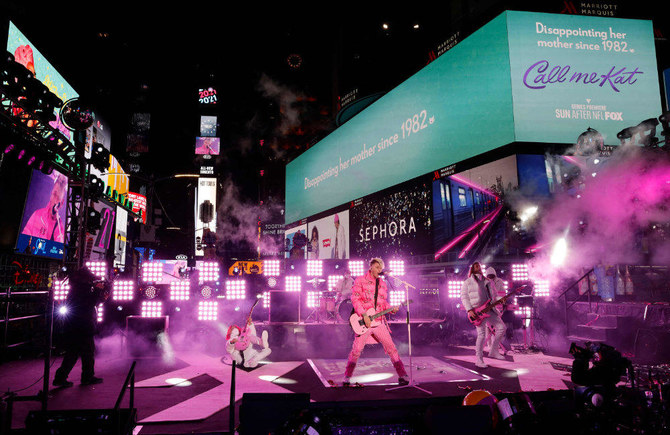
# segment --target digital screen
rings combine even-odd
[[[200,136],[205,137],[217,137],[217,116],[200,116]]]
[[[199,103],[203,105],[214,105],[218,103],[216,89],[210,87],[206,89],[202,88],[198,90],[199,98]]]
[[[406,183],[391,191],[369,196],[359,201],[350,209],[351,245],[351,258],[369,258],[381,255],[384,259],[406,255],[414,255],[427,254],[431,252],[432,245],[430,237],[431,224],[430,201],[430,181],[424,178]]]
[[[350,245],[349,241],[350,235],[349,214],[349,210],[345,210],[324,218],[308,223],[308,230],[307,259],[348,259],[350,256]]]
[[[16,252],[54,258],[62,258],[64,253],[66,208],[68,185],[67,177],[55,170],[48,176],[37,170],[33,170],[25,205],[19,235],[17,239]]]
[[[650,21],[567,15],[557,15],[509,11],[500,15],[463,40],[288,164],[286,168],[286,220],[289,224],[483,153],[517,141],[572,144],[589,126],[601,132],[607,144],[618,144],[616,133],[625,127],[659,115],[661,111],[653,33]],[[561,43],[571,43],[571,48],[550,47],[540,44],[540,40]],[[560,29],[582,30],[581,36],[568,36]],[[598,49],[585,49],[585,44],[597,45]]]
[[[195,154],[200,155],[220,155],[220,138],[216,137],[197,137],[196,140],[195,150]]]
[[[133,206],[132,211],[137,214],[141,211],[142,215],[142,223],[146,225],[146,215],[147,203],[146,196],[136,193],[132,192],[128,192],[128,199],[133,202]]]
[[[114,267],[124,267],[126,260],[127,232],[128,218],[128,214],[127,210],[117,206],[115,238],[114,251]]]
[[[105,260],[107,252],[115,232],[115,228],[116,206],[103,201],[99,201],[93,204],[93,208],[100,213],[100,217],[101,227],[94,234],[86,233],[86,245],[85,258],[92,260]]]
[[[31,71],[37,79],[43,83],[47,88],[65,103],[68,100],[79,96],[72,87],[44,57],[10,20],[8,34],[7,51],[14,55],[15,61],[21,64]],[[49,123],[53,128],[58,130],[66,137],[71,140],[72,138],[72,132],[65,127],[60,120],[59,115],[59,109],[55,109],[56,120]]]
[[[195,222],[196,226],[195,233],[195,256],[204,256],[205,253],[203,244],[207,242],[204,239],[205,233],[204,229],[208,227],[211,232],[216,233],[217,211],[217,183],[216,178],[199,177],[198,181],[197,200],[197,206],[195,212]],[[205,217],[201,215],[201,211],[210,204],[213,211],[210,222],[204,222]]]
[[[162,274],[160,278],[159,284],[168,284],[173,281],[180,281],[183,279],[180,274],[180,271],[185,271],[188,266],[188,260],[170,260],[154,259],[149,262],[154,263],[162,264]]]
[[[285,258],[296,259],[305,259],[308,240],[306,235],[307,231],[307,225],[302,225],[300,226],[285,230],[284,236],[285,246],[284,244],[285,252]]]
[[[133,152],[138,153],[147,153],[149,150],[149,139],[151,120],[150,113],[133,113],[130,123],[129,130],[127,137],[126,151],[129,153]]]

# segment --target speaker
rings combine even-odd
[[[240,425],[239,430],[239,434],[260,434],[277,433],[284,423],[301,410],[308,409],[310,405],[310,395],[307,393],[244,393],[239,410]]]
[[[300,292],[288,292],[281,290],[274,291],[270,291],[269,322],[299,322],[300,306]]]
[[[128,316],[126,319],[126,346],[129,354],[136,357],[145,356],[152,356],[160,354],[160,341],[166,338],[168,332],[169,316],[154,317]]]

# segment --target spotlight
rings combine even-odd
[[[149,301],[143,301],[141,307],[141,317],[162,317],[162,301],[157,301],[151,300]]]
[[[280,260],[263,260],[263,274],[267,276],[279,276],[280,274],[281,264]]]
[[[308,260],[307,263],[307,273],[306,271],[307,276],[321,276],[323,272],[323,262],[320,260]]]
[[[159,262],[145,262],[142,266],[142,281],[145,283],[157,283],[162,281],[163,269],[163,264]]]
[[[200,301],[198,305],[198,321],[218,321],[218,301]]]
[[[58,313],[63,316],[67,314],[68,313],[68,309],[66,305],[61,305],[58,309]]]
[[[199,264],[200,282],[214,282],[219,280],[220,276],[220,268],[219,263],[215,262],[203,262]]]
[[[94,234],[100,229],[102,224],[101,219],[101,215],[98,211],[91,207],[88,207],[87,214],[87,220],[86,225],[88,233]]]
[[[142,289],[142,293],[143,293],[145,298],[150,300],[156,298],[158,294],[158,288],[154,286],[150,285],[148,286],[147,286]]]
[[[402,276],[405,274],[404,265],[404,261],[402,260],[393,260],[389,261],[389,267],[393,274],[397,276]]]
[[[285,279],[285,291],[290,292],[300,292],[301,290],[301,277],[299,276],[286,276]]]
[[[70,288],[69,280],[55,280],[53,290],[54,288],[53,296],[54,301],[60,301],[65,300],[69,292]]]
[[[617,133],[617,137],[620,141],[621,146],[629,144],[632,142],[632,138],[637,132],[637,127],[628,127],[624,129]]]
[[[352,276],[355,277],[361,276],[365,274],[365,266],[363,261],[361,260],[352,260],[348,262],[349,269],[350,271]]]
[[[317,291],[308,291],[307,294],[307,300],[306,302],[307,308],[318,308],[320,303],[321,292]]]
[[[670,112],[665,112],[658,118],[663,128],[661,132],[662,135],[666,137],[666,141],[670,135]]]
[[[170,282],[170,301],[182,301],[190,299],[190,281],[186,280],[176,280]]]
[[[212,297],[213,293],[213,288],[208,285],[203,285],[200,289],[200,294],[203,299],[208,299]]]
[[[268,285],[270,288],[274,288],[277,286],[278,282],[277,278],[273,276],[270,276],[267,281]]]
[[[447,286],[447,291],[448,298],[460,299],[460,293],[462,285],[462,281],[448,281]]]
[[[134,299],[134,282],[131,280],[121,280],[119,281],[114,281],[112,289],[112,300],[117,301],[130,301]]]
[[[90,198],[95,201],[101,197],[104,193],[105,187],[104,183],[101,179],[94,175],[90,173],[89,190]]]
[[[344,275],[329,275],[327,279],[327,287],[329,292],[334,290],[335,287],[344,279]]]
[[[239,280],[226,280],[226,299],[231,300],[235,300],[246,299],[246,282],[243,280],[237,279]]]
[[[102,144],[98,143],[94,143],[92,149],[92,155],[90,161],[93,166],[101,171],[105,171],[109,168],[110,162],[110,153]]]
[[[524,281],[528,280],[528,266],[525,264],[513,264],[512,267],[512,277],[513,281]]]

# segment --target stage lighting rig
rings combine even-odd
[[[94,143],[92,149],[92,155],[90,161],[93,166],[101,171],[105,171],[109,168],[110,162],[110,153],[102,144],[98,143]]]
[[[76,97],[68,100],[63,104],[60,110],[60,117],[65,127],[72,131],[84,131],[94,123],[94,115],[92,109],[84,102],[80,98]],[[108,169],[106,167],[100,170]]]
[[[645,147],[649,148],[653,148],[657,147],[659,139],[656,136],[656,127],[660,122],[655,118],[650,118],[645,120],[638,124],[637,129],[639,132],[639,144]]]

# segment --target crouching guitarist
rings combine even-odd
[[[460,297],[464,307],[467,311],[468,317],[470,321],[476,324],[477,335],[476,344],[476,361],[475,365],[480,368],[485,368],[489,366],[483,361],[483,349],[486,339],[487,325],[490,325],[495,331],[495,335],[491,345],[491,349],[488,355],[491,358],[505,360],[504,356],[500,354],[498,350],[500,342],[505,335],[506,327],[497,310],[490,310],[487,317],[480,319],[477,313],[476,309],[488,301],[497,301],[500,297],[495,289],[491,288],[490,281],[485,278],[480,263],[474,262],[470,269],[469,276],[462,284]],[[480,324],[479,320],[483,320]]]
[[[353,284],[351,299],[354,311],[357,315],[362,317],[367,328],[364,333],[355,336],[346,367],[343,383],[346,386],[350,384],[350,379],[365,345],[370,341],[381,343],[385,351],[389,356],[398,375],[398,384],[403,385],[408,384],[407,373],[391,337],[387,324],[382,320],[376,327],[367,312],[371,307],[377,312],[390,309],[391,314],[397,312],[398,308],[391,308],[388,299],[387,284],[379,278],[385,263],[379,258],[373,258],[370,262],[369,271],[364,275],[357,278]]]

